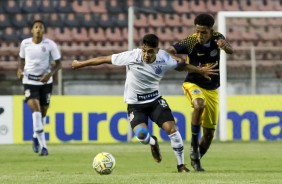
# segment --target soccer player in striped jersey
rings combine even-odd
[[[210,147],[218,120],[218,91],[217,89],[220,85],[220,81],[219,74],[211,76],[211,81],[196,73],[188,73],[182,86],[184,91],[184,93],[192,105],[193,109],[191,127],[192,136],[191,141],[191,149],[190,154],[191,164],[195,171],[204,171],[201,165],[200,160]],[[220,62],[220,50],[224,50],[228,54],[233,54],[233,49],[222,34],[213,30],[214,18],[208,14],[200,14],[194,19],[195,33],[187,36],[187,37],[171,46],[166,50],[177,58],[177,54],[187,54],[187,63],[199,67],[208,66]],[[203,129],[203,135],[199,144],[199,137],[201,125]],[[217,69],[220,67],[217,64]]]
[[[158,48],[159,40],[157,36],[153,34],[148,34],[143,37],[143,43],[142,48],[133,49],[132,51],[127,51],[112,55],[93,58],[85,61],[80,61],[74,60],[72,63],[72,68],[76,69],[88,66],[94,66],[102,64],[110,64],[122,66],[126,66],[127,70],[124,93],[124,99],[127,104],[128,118],[137,139],[143,144],[150,144],[152,155],[156,162],[161,162],[162,158],[159,148],[157,137],[149,134],[148,127],[148,117],[166,132],[171,141],[171,146],[175,154],[177,162],[177,168],[178,172],[190,172],[184,163],[183,140],[178,130],[170,108],[165,99],[163,99],[159,90],[159,83],[163,77],[166,71],[174,69],[181,71],[183,70],[198,73],[207,78],[211,75],[215,74],[217,70],[212,69],[216,66],[213,65],[203,68],[196,67],[185,63],[185,60],[177,60],[173,58],[165,51]]]
[[[50,103],[50,99],[52,91],[53,81],[53,76],[61,67],[61,63],[60,61],[61,55],[55,42],[50,39],[43,37],[45,30],[45,25],[43,21],[39,20],[35,20],[32,25],[31,29],[32,37],[25,39],[21,42],[19,55],[20,59],[18,65],[17,77],[21,79],[24,86],[25,97],[25,101],[31,110],[32,111],[33,129],[34,133],[33,138],[33,151],[37,153],[41,147],[39,155],[44,156],[48,156],[48,151],[45,138],[44,128],[44,124],[46,120],[46,116],[48,108]],[[54,67],[52,67],[52,61],[55,61]]]

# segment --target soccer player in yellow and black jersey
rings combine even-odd
[[[188,73],[185,80],[182,85],[184,93],[192,105],[193,109],[191,127],[192,136],[191,141],[191,150],[190,154],[191,164],[195,171],[204,171],[201,165],[200,160],[210,147],[218,120],[218,92],[217,88],[220,86],[220,81],[219,74],[211,76],[210,80],[203,77],[195,73]],[[200,67],[206,66],[211,64],[218,63],[217,69],[219,68],[220,54],[220,49],[224,50],[228,54],[233,54],[233,49],[222,34],[213,30],[214,19],[211,15],[203,13],[197,16],[194,21],[195,32],[177,43],[169,47],[167,51],[175,57],[180,57],[176,54],[187,54],[187,63]],[[199,144],[199,135],[201,125],[203,129],[203,135]]]

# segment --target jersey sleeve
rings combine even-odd
[[[55,42],[51,41],[51,50],[50,51],[51,57],[53,60],[57,60],[61,59],[61,54],[58,47]]]
[[[195,35],[193,34],[191,35],[190,35],[184,39],[177,43],[173,45],[173,46],[177,52],[177,54],[190,54],[192,52],[193,48],[197,43],[197,40]]]
[[[164,62],[165,64],[166,62],[166,66],[168,70],[176,69],[177,68],[179,63],[178,62],[178,61],[174,59],[171,55],[164,50],[160,49],[158,53],[159,56],[157,60],[160,60]]]
[[[131,59],[132,61],[132,58],[131,58],[133,55],[133,51],[126,51],[124,52],[123,52],[115,54],[112,55],[111,61],[113,65],[122,66],[128,65]]]
[[[171,69],[175,69],[180,65],[182,65],[178,63],[180,62],[177,61],[169,55],[169,59],[168,60],[170,68]]]
[[[20,58],[25,59],[25,48],[24,44],[25,46],[24,41],[22,41],[20,45],[20,49],[19,56]]]
[[[175,49],[178,55],[179,54],[186,54],[187,49],[186,45],[183,44],[183,40],[179,42],[173,45],[172,45]]]

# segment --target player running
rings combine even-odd
[[[211,76],[211,81],[196,73],[188,73],[182,87],[183,87],[184,93],[194,108],[192,115],[191,129],[192,135],[190,157],[192,167],[197,171],[204,171],[201,165],[200,160],[210,147],[218,120],[218,93],[217,89],[220,85],[220,80],[219,75],[215,75]],[[199,67],[207,66],[219,63],[220,57],[220,49],[224,50],[228,54],[233,54],[233,49],[222,34],[213,30],[214,18],[208,14],[200,14],[194,19],[195,33],[190,35],[167,49],[169,53],[176,57],[176,54],[187,54],[187,60],[189,64]],[[201,124],[203,128],[203,135],[200,142],[198,142]]]
[[[162,158],[159,148],[157,137],[149,135],[148,126],[148,117],[166,132],[171,141],[171,146],[175,154],[177,161],[177,168],[178,172],[190,172],[184,163],[184,151],[182,138],[178,130],[170,108],[165,99],[163,99],[159,90],[159,83],[167,71],[173,69],[181,71],[183,70],[198,73],[207,78],[211,75],[216,74],[216,70],[213,69],[215,65],[212,65],[205,68],[196,67],[192,65],[186,64],[184,60],[175,60],[166,52],[158,48],[159,40],[157,36],[153,34],[148,34],[143,37],[143,44],[141,49],[139,48],[124,52],[107,56],[98,57],[83,61],[80,62],[75,59],[72,63],[72,68],[76,69],[88,66],[94,66],[102,64],[125,65],[127,70],[124,93],[124,99],[127,104],[128,118],[132,128],[136,136],[140,143],[151,145],[151,149],[152,155],[156,162],[161,162]]]
[[[45,138],[44,127],[47,112],[50,102],[51,93],[52,93],[53,80],[52,76],[61,68],[61,63],[60,61],[61,55],[56,44],[51,40],[47,38],[43,37],[45,30],[45,25],[43,21],[39,20],[35,20],[32,25],[31,31],[33,36],[29,38],[23,40],[20,46],[20,54],[19,52],[20,59],[18,65],[17,77],[21,79],[24,86],[25,97],[25,101],[31,110],[32,111],[33,129],[34,133],[33,138],[33,151],[37,153],[39,152],[39,145],[41,149],[40,156],[48,156],[48,151]],[[52,69],[52,60],[56,61],[54,66]]]

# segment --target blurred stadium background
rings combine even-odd
[[[65,95],[122,95],[125,68],[103,66],[92,69],[84,69],[84,72],[70,70],[70,62],[74,59],[85,59],[101,55],[105,55],[127,50],[128,46],[128,6],[135,6],[134,33],[134,43],[137,48],[140,40],[145,33],[155,33],[160,37],[161,43],[160,47],[165,48],[193,32],[193,19],[198,13],[209,12],[217,18],[217,11],[282,11],[282,0],[277,0],[147,0],[44,0],[1,0],[0,5],[0,38],[1,42],[0,59],[0,95],[23,95],[21,82],[16,79],[16,71],[20,41],[30,35],[30,25],[36,19],[45,20],[47,27],[46,37],[53,39],[61,48],[63,68],[62,73],[62,89],[55,88],[55,95],[59,90]],[[228,18],[227,23],[227,31],[226,36],[235,49],[235,53],[227,58],[227,95],[246,94],[282,94],[282,49],[282,18],[276,18]],[[185,75],[184,73],[171,72],[166,77],[161,86],[164,94],[169,95],[183,95],[180,85]],[[252,55],[255,56],[256,66],[256,87],[251,85],[252,76],[251,71],[251,65]],[[215,24],[215,31],[220,22]]]

